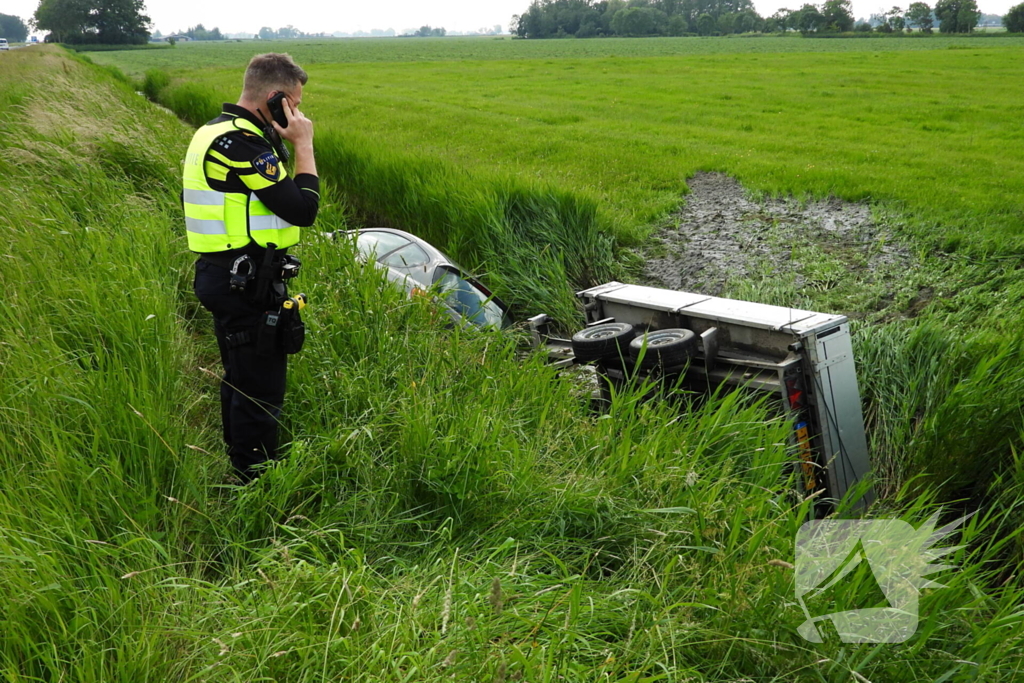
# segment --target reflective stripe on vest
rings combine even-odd
[[[205,171],[205,159],[207,152],[218,137],[236,130],[246,130],[262,137],[262,132],[254,125],[242,118],[234,118],[227,121],[201,127],[193,137],[186,156],[183,173],[185,223],[189,249],[196,252],[207,253],[242,247],[254,241],[262,247],[272,242],[281,248],[293,246],[299,241],[299,227],[291,225],[277,216],[251,192],[239,193],[226,193],[213,190],[208,183]]]

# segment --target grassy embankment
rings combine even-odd
[[[786,427],[735,396],[718,396],[677,421],[667,407],[620,395],[606,418],[589,416],[582,392],[533,361],[518,364],[503,336],[460,338],[438,328],[425,308],[405,302],[373,271],[356,266],[344,245],[312,240],[304,247],[313,339],[294,365],[289,403],[295,441],[290,461],[244,491],[220,487],[225,465],[217,441],[213,342],[189,291],[189,265],[177,205],[177,162],[189,131],[105,72],[47,49],[0,56],[0,145],[9,164],[0,193],[0,226],[6,237],[0,269],[8,311],[0,335],[0,459],[0,670],[8,680],[120,681],[519,680],[535,681],[814,680],[1012,680],[1021,671],[1021,593],[1001,561],[1015,534],[992,541],[991,528],[1008,528],[1019,502],[975,516],[963,537],[969,548],[950,557],[965,569],[942,577],[949,587],[922,594],[922,625],[906,646],[809,645],[797,636],[792,573],[767,561],[791,558],[793,534],[807,512],[785,492]],[[832,597],[848,605],[874,594],[862,577]],[[903,517],[918,524],[930,510],[927,499],[904,500]],[[337,204],[327,204],[321,226],[342,227]]]

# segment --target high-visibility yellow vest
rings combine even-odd
[[[196,252],[208,253],[243,247],[253,242],[265,248],[270,242],[282,249],[299,243],[300,229],[279,218],[250,191],[243,193],[227,193],[213,190],[208,183],[204,166],[204,159],[216,139],[224,134],[237,130],[246,130],[263,137],[263,133],[252,123],[239,117],[201,127],[191,141],[184,164],[183,177],[185,218],[189,250]],[[238,165],[224,158],[224,162],[230,165]]]

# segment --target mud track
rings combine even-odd
[[[779,275],[794,276],[796,288],[826,289],[839,280],[857,279],[868,285],[878,277],[910,266],[913,259],[907,249],[898,244],[889,230],[876,224],[869,205],[831,199],[806,203],[784,198],[753,200],[738,181],[721,173],[698,173],[687,181],[691,191],[680,210],[671,216],[668,224],[657,233],[653,248],[649,251],[644,277],[655,286],[714,295],[728,294],[729,283],[740,279]],[[820,264],[829,261],[832,272]]]

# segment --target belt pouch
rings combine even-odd
[[[282,314],[278,311],[267,311],[261,317],[257,334],[257,354],[263,356],[274,355],[278,349],[278,338]]]
[[[287,354],[294,354],[299,352],[303,348],[305,337],[305,327],[298,310],[294,309],[283,311],[284,324],[281,330],[281,336],[283,351]]]

